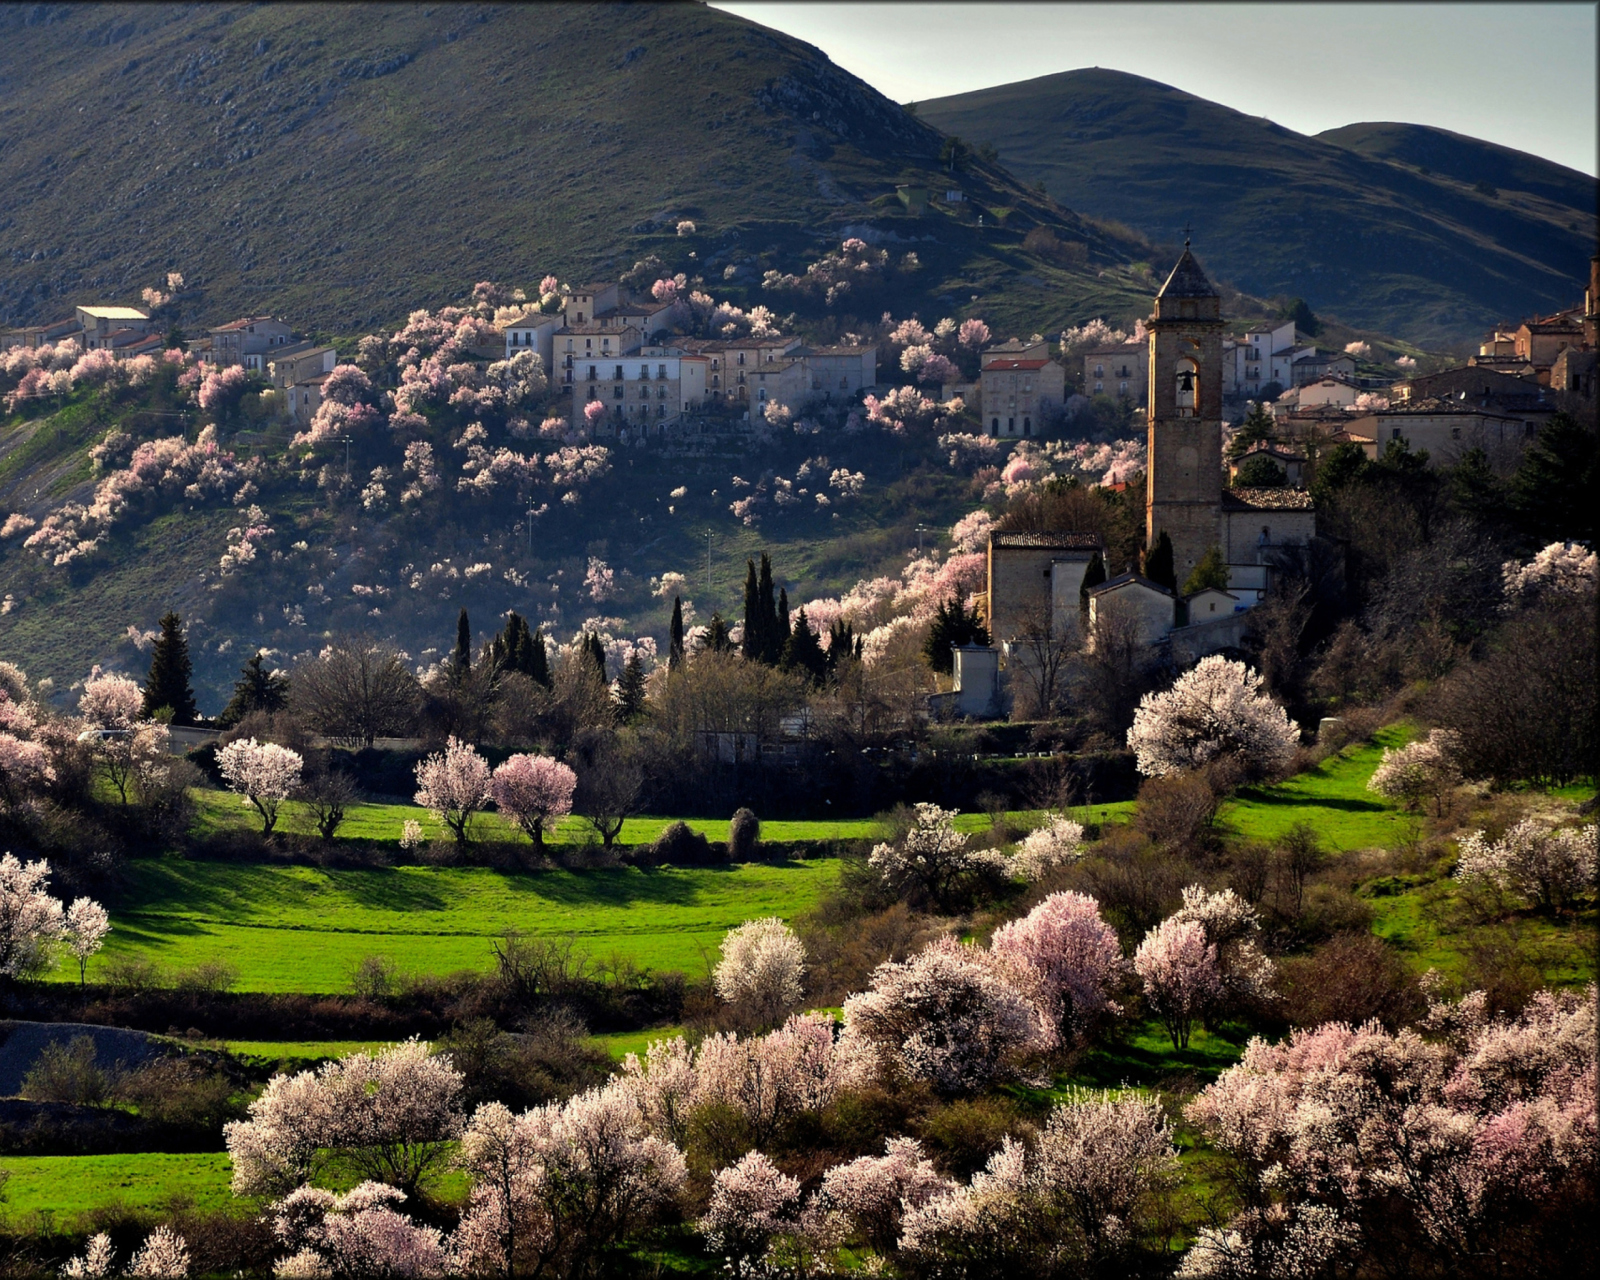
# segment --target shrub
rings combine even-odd
[[[1340,933],[1310,955],[1291,957],[1278,962],[1282,1012],[1292,1027],[1311,1027],[1332,1021],[1357,1025],[1376,1019],[1392,1032],[1421,1016],[1426,1010],[1418,982],[1395,948],[1369,933]]]
[[[755,857],[760,837],[760,823],[753,811],[748,808],[741,807],[734,814],[730,822],[728,845],[729,859],[734,862],[749,862]]]
[[[680,819],[671,823],[650,846],[650,857],[653,862],[681,866],[703,865],[714,860],[710,841],[703,834],[696,832]]]
[[[115,1075],[98,1064],[95,1042],[92,1037],[85,1035],[76,1037],[66,1045],[55,1042],[46,1045],[22,1081],[20,1096],[31,1101],[68,1103],[83,1106],[97,1106],[109,1101]]]

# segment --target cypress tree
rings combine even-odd
[[[548,663],[548,656],[541,628],[535,628],[530,635],[525,622],[522,629],[522,640],[519,646],[519,669],[540,685],[547,689],[551,687],[551,676]]]
[[[605,650],[596,633],[586,633],[585,647],[589,658],[602,684],[610,684],[607,675]]]
[[[734,648],[727,625],[721,618],[719,613],[713,613],[708,629],[706,644],[707,650],[714,653],[725,653],[732,652]]]
[[[1092,589],[1104,583],[1108,579],[1104,560],[1100,552],[1096,551],[1087,567],[1080,589],[1080,611],[1087,613],[1089,606],[1089,594]]]
[[[181,619],[175,612],[169,611],[160,620],[160,633],[154,647],[151,664],[144,691],[142,715],[148,719],[164,707],[171,710],[171,723],[182,725],[195,723],[197,710],[190,680],[192,669]]]
[[[684,626],[681,597],[675,595],[669,630],[669,671],[678,669],[685,660],[685,647]]]
[[[807,621],[803,606],[796,616],[793,629],[786,644],[782,658],[782,666],[787,670],[802,672],[808,675],[814,684],[821,685],[828,671],[828,658]]]
[[[1163,530],[1159,535],[1155,546],[1145,553],[1143,575],[1152,581],[1176,591],[1176,580],[1173,548],[1169,535]]]
[[[760,560],[757,596],[761,622],[759,658],[772,666],[779,660],[784,639],[777,631],[777,617],[772,570],[769,555],[763,551]]]
[[[471,630],[467,611],[463,606],[458,617],[456,641],[449,662],[449,668],[453,677],[459,679],[469,674],[471,665]]]
[[[748,660],[759,660],[763,653],[762,636],[762,618],[759,600],[757,574],[754,560],[747,560],[747,577],[745,582],[743,607],[744,627],[741,645],[742,655]]]
[[[771,640],[778,651],[772,660],[779,663],[792,633],[792,625],[786,587],[779,590],[778,605],[776,615],[776,623]]]
[[[617,698],[620,717],[625,721],[630,721],[642,712],[645,702],[645,675],[639,655],[637,649],[630,654],[618,683]]]
[[[283,710],[288,704],[289,680],[285,676],[265,669],[263,656],[258,652],[243,664],[232,697],[219,718],[219,723],[229,728],[254,711],[273,713]]]
[[[860,656],[860,641],[854,634],[852,625],[836,619],[830,627],[830,644],[826,654],[826,672],[829,677],[835,675],[841,663],[850,658]]]

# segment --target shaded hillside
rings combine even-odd
[[[1119,219],[1156,239],[1170,240],[1188,221],[1212,268],[1257,296],[1298,295],[1347,323],[1433,344],[1467,342],[1495,321],[1568,306],[1580,297],[1596,232],[1595,181],[1545,160],[1443,131],[1400,125],[1356,125],[1311,138],[1148,79],[1110,70],[1089,68],[918,104],[919,116],[970,141],[993,143],[1003,164],[1023,179],[1043,182],[1053,197],[1085,214]]]
[[[918,292],[893,300],[902,311],[987,299],[990,319],[1043,331],[1098,315],[1133,315],[1136,294],[1100,269],[1147,255],[977,161],[954,176],[970,199],[962,217],[909,218],[894,195],[895,183],[939,183],[941,135],[806,45],[700,4],[584,6],[6,6],[0,20],[0,323],[54,318],[77,301],[133,299],[176,269],[190,281],[180,322],[191,326],[267,310],[329,332],[391,324],[484,278],[530,284],[549,270],[568,280],[618,273],[648,251],[694,259],[701,268],[745,267],[721,291],[754,301],[764,269],[796,270],[848,227],[915,242],[925,267]],[[1045,263],[1019,249],[1025,232],[1042,221],[1085,248],[1082,262]],[[680,218],[698,224],[689,242],[675,236]]]

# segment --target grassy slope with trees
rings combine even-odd
[[[1435,346],[1467,344],[1495,323],[1570,306],[1580,299],[1596,237],[1595,179],[1533,156],[1440,130],[1408,125],[1356,124],[1309,137],[1142,77],[1107,69],[1081,69],[917,104],[921,116],[950,133],[997,148],[1001,162],[1024,179],[1043,183],[1055,198],[1089,215],[1120,219],[1155,239],[1170,242],[1191,222],[1197,245],[1220,274],[1259,296],[1297,295],[1349,324],[1391,332]]]

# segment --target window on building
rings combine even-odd
[[[1008,417],[1007,422],[1007,434],[1014,434],[1015,430],[1015,417]]]
[[[997,437],[999,433],[999,417],[993,417],[991,425],[991,437]]]
[[[1031,417],[1024,416],[1023,431],[1024,436],[1028,436],[1031,435]]]
[[[622,399],[624,396],[624,388],[621,384],[614,386],[614,399]]]
[[[1126,396],[1129,389],[1129,385],[1127,381],[1122,381],[1119,385],[1119,394]]]
[[[623,380],[623,368],[620,364],[615,367],[614,379],[618,381]]]
[[[745,364],[745,352],[739,352],[737,356],[737,363],[741,366]]]
[[[1104,376],[1104,372],[1103,365],[1097,364],[1095,367],[1094,373],[1097,378]]]
[[[590,366],[588,375],[590,380],[594,380],[597,375],[596,370],[596,366]]]

